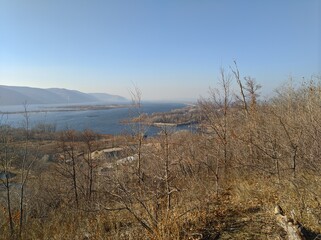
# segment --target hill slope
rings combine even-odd
[[[121,96],[108,94],[106,93],[89,93],[89,95],[96,98],[97,99],[98,99],[103,102],[126,102],[129,101],[125,98]]]
[[[65,89],[59,88],[52,88],[46,89],[27,87],[8,86],[0,85],[0,105],[18,105],[22,104],[26,102],[29,104],[53,104],[76,103],[84,103],[103,102],[112,103],[119,102],[123,102],[127,100],[120,96],[112,95],[105,93],[89,94],[74,90]]]

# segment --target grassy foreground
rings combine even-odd
[[[321,88],[318,78],[295,88],[288,84],[273,100],[258,102],[257,97],[260,86],[250,77],[241,82],[235,69],[234,73],[239,93],[236,98],[230,91],[232,83],[222,71],[220,89],[212,90],[210,98],[200,100],[198,105],[200,128],[197,132],[175,132],[165,126],[157,137],[149,138],[144,137],[145,126],[138,124],[133,127],[133,134],[125,136],[99,136],[90,131],[80,133],[73,131],[57,133],[36,133],[26,128],[19,134],[14,134],[15,129],[1,128],[1,172],[16,172],[15,178],[1,179],[0,239],[279,239],[286,239],[286,233],[277,224],[273,210],[276,204],[280,205],[288,215],[300,222],[311,234],[313,240],[321,230]],[[119,158],[108,156],[103,150],[117,147],[122,150]],[[24,188],[23,197],[20,188]]]

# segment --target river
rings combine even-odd
[[[56,130],[60,130],[73,129],[81,131],[86,129],[90,129],[98,133],[105,134],[121,134],[130,132],[130,126],[120,123],[125,120],[137,116],[137,110],[130,107],[115,108],[99,110],[86,110],[64,111],[60,111],[62,106],[60,105],[31,105],[26,108],[31,113],[27,113],[30,119],[30,126],[33,127],[39,124],[51,124],[55,126]],[[9,114],[2,114],[0,124],[6,124],[15,127],[24,127],[24,117],[22,113],[12,113],[24,110],[23,106],[0,106],[0,112],[9,112]],[[185,107],[187,105],[180,103],[143,103],[140,111],[143,113],[151,114],[155,112],[167,112],[179,108]],[[147,135],[155,135],[159,130],[159,128],[153,127],[148,127]],[[181,126],[177,129],[188,129],[188,126]],[[34,112],[40,110],[42,112]]]

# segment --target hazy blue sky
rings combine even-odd
[[[141,89],[144,99],[163,99],[196,98],[207,93],[209,86],[216,87],[219,67],[228,68],[236,59],[242,76],[250,75],[263,85],[264,93],[271,91],[292,76],[296,79],[304,77],[308,78],[321,72],[321,0],[267,0],[263,1],[249,0],[193,0],[113,0],[0,0],[0,84],[39,87],[45,88],[54,87],[61,87],[88,92],[106,92],[129,97],[128,90],[135,84]]]

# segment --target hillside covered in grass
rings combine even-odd
[[[131,134],[119,136],[99,135],[91,131],[77,132],[72,130],[61,132],[28,129],[28,115],[24,129],[12,129],[6,126],[1,126],[0,161],[1,180],[0,193],[0,239],[195,239],[287,239],[287,233],[279,226],[273,211],[276,205],[282,206],[284,213],[304,225],[307,239],[315,239],[321,228],[321,79],[316,77],[295,87],[289,83],[279,90],[275,97],[265,100],[259,98],[261,86],[252,78],[241,78],[236,68],[230,75],[222,71],[218,89],[212,89],[210,96],[199,101],[193,115],[197,113],[198,130],[194,132],[184,131],[176,132],[169,126],[164,125],[159,135],[146,138],[144,124],[134,125]]]

